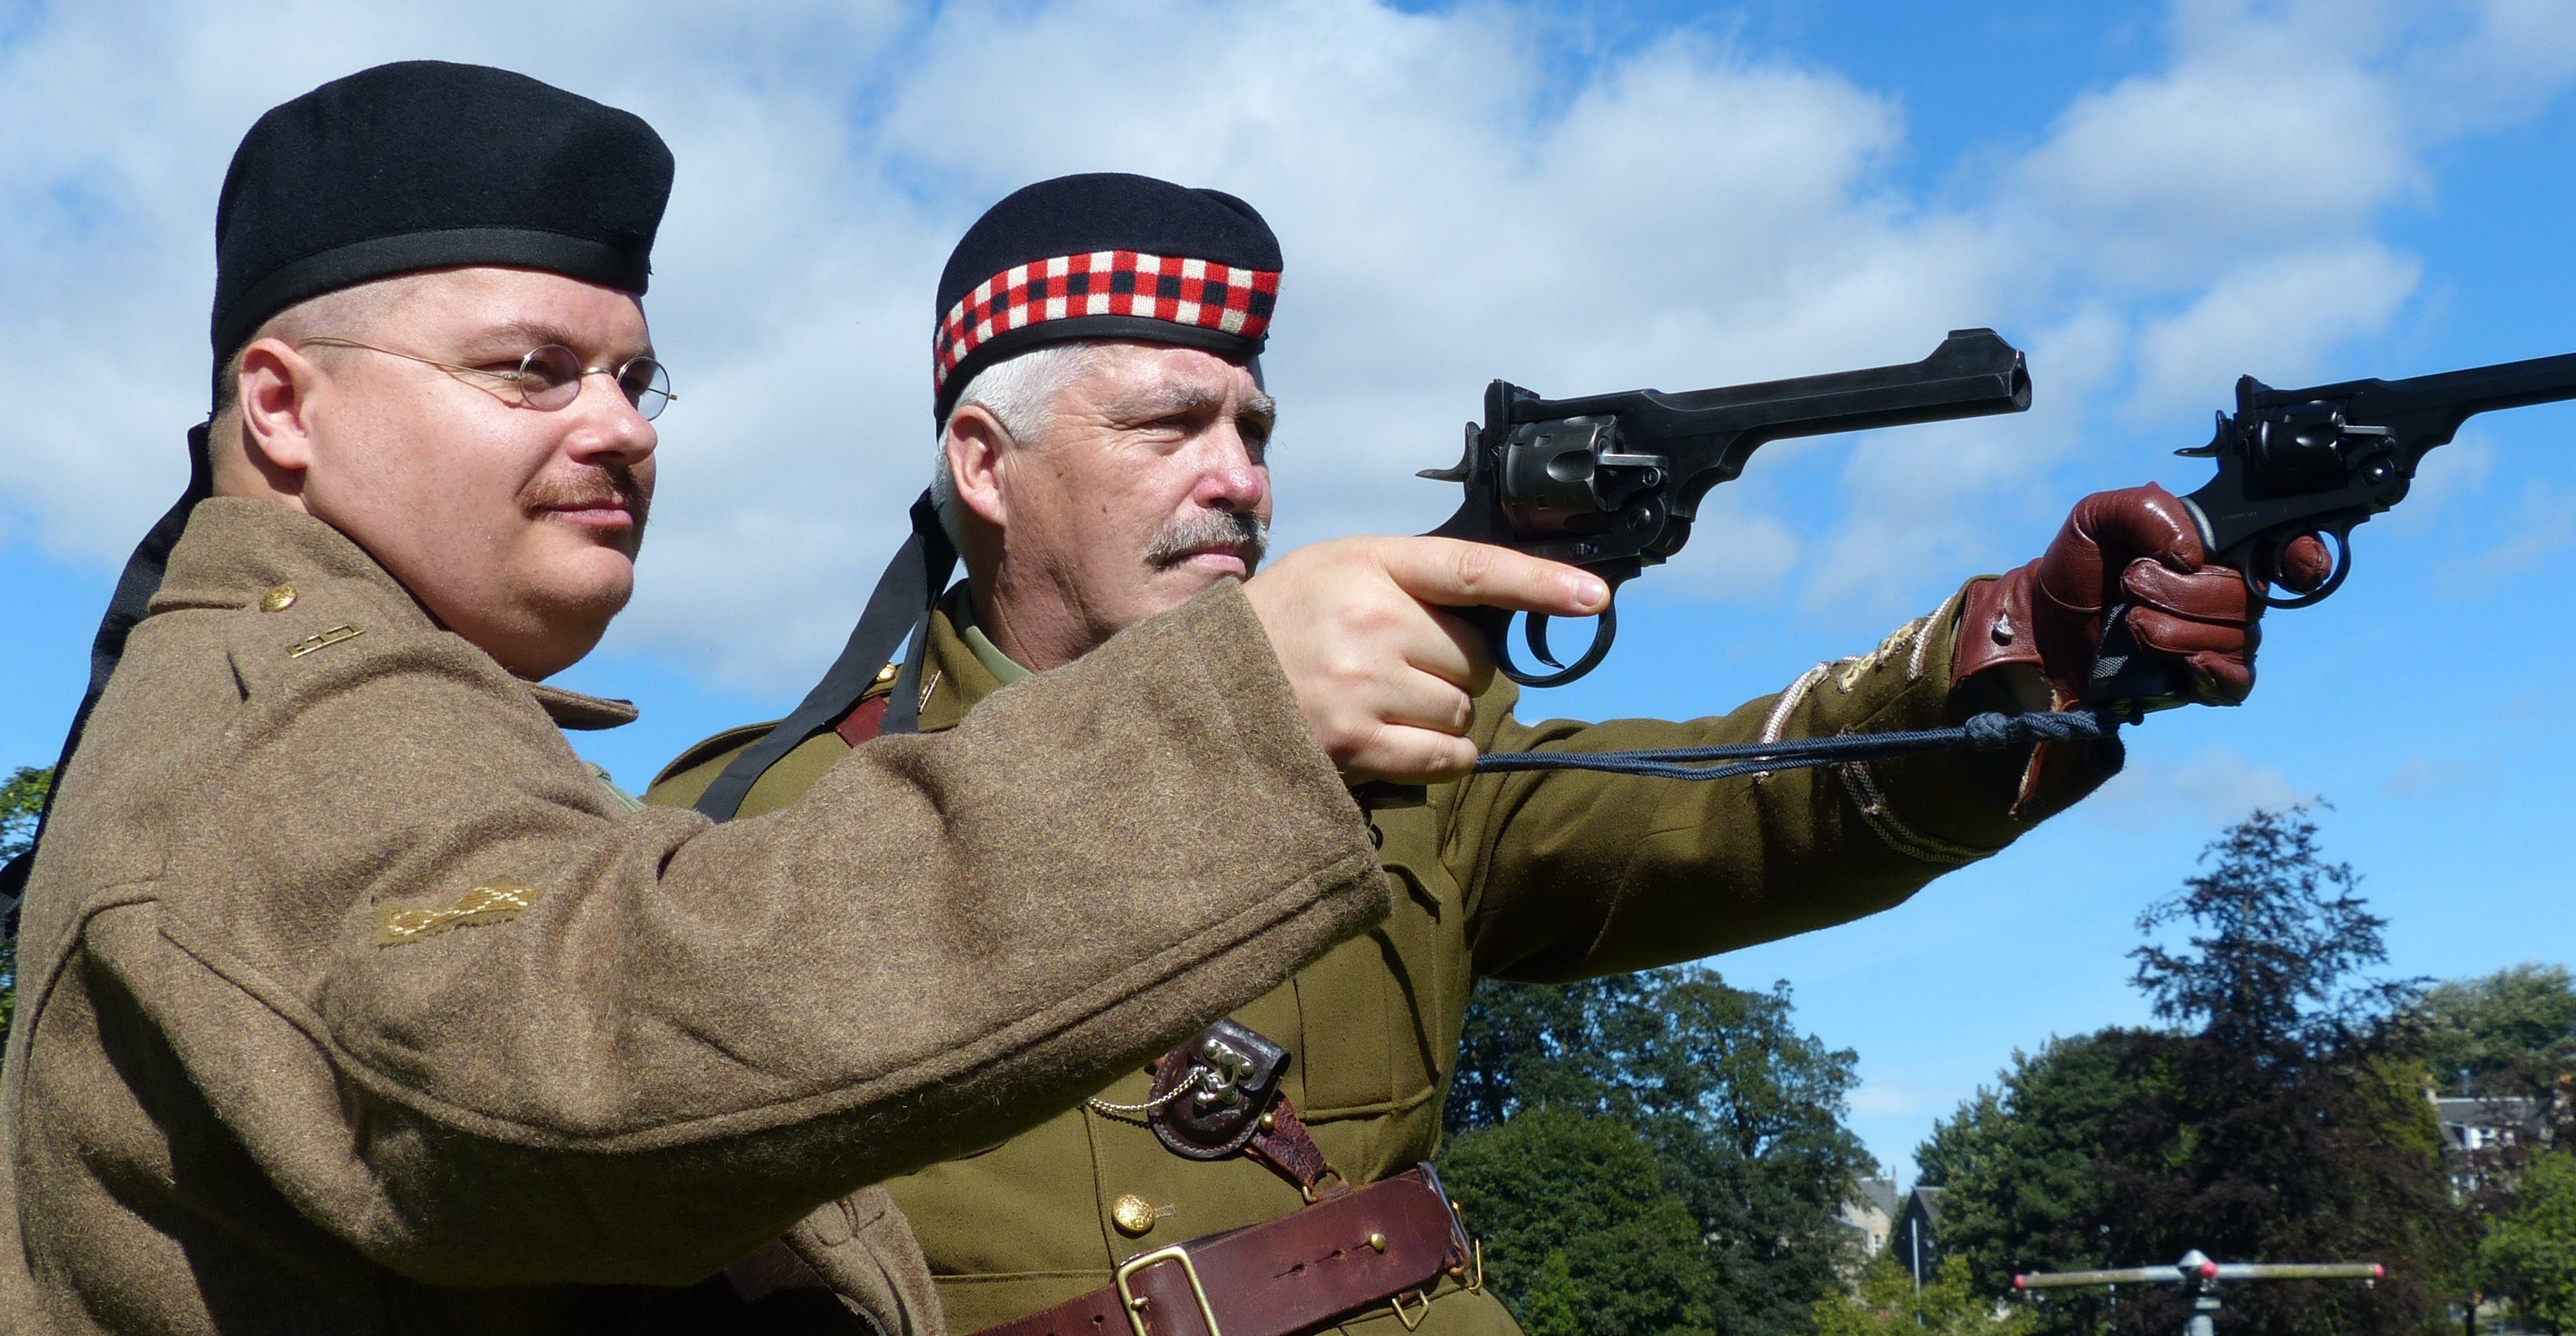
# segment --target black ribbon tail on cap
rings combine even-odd
[[[912,532],[880,578],[841,654],[821,680],[786,718],[732,760],[696,802],[695,809],[718,821],[733,819],[754,784],[772,765],[810,737],[838,723],[860,701],[899,645],[907,651],[880,732],[882,736],[915,731],[929,611],[955,569],[958,557],[939,521],[931,495],[926,490],[910,507]]]
[[[92,643],[90,677],[52,772],[53,779],[28,847],[0,868],[0,938],[16,939],[26,884],[60,785],[90,717],[122,657],[132,629],[147,615],[149,602],[160,586],[171,553],[197,504],[211,495],[211,469],[208,448],[209,424],[201,423],[187,433],[190,477],[186,491],[152,527],[128,559]]]

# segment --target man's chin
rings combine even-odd
[[[544,580],[535,601],[548,615],[574,625],[595,624],[602,627],[626,606],[632,596],[634,585],[632,560],[623,553],[610,548],[597,548],[559,561]]]
[[[1193,557],[1155,568],[1131,605],[1133,615],[1122,619],[1125,626],[1178,608],[1227,578],[1238,578],[1244,573],[1241,561],[1219,563]]]

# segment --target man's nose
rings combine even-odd
[[[1228,424],[1209,433],[1209,451],[1194,499],[1210,508],[1243,511],[1258,510],[1267,496],[1267,478],[1241,434]]]
[[[626,397],[612,376],[585,376],[576,402],[561,411],[581,417],[570,447],[574,456],[587,462],[634,465],[651,456],[658,442],[657,430]]]

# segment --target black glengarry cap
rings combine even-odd
[[[660,137],[641,118],[506,70],[431,61],[382,65],[323,85],[264,114],[243,138],[224,181],[216,217],[218,275],[210,331],[218,371],[264,321],[294,303],[370,280],[418,270],[461,265],[505,265],[540,269],[641,294],[650,278],[649,253],[670,190],[674,160]]]
[[[934,347],[934,418],[944,421],[958,394],[986,365],[1041,344],[1075,339],[1118,338],[1200,347],[1230,357],[1250,359],[1264,347],[1282,266],[1278,240],[1256,210],[1236,196],[1121,172],[1064,176],[1022,188],[995,204],[966,232],[947,262],[938,287]]]

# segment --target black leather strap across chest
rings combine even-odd
[[[717,821],[731,820],[760,776],[797,746],[847,717],[901,647],[903,665],[876,731],[881,735],[917,731],[920,684],[930,609],[954,572],[958,557],[937,517],[931,496],[926,490],[910,508],[911,533],[876,585],[857,624],[833,666],[788,716],[733,760],[699,798],[695,808]]]

